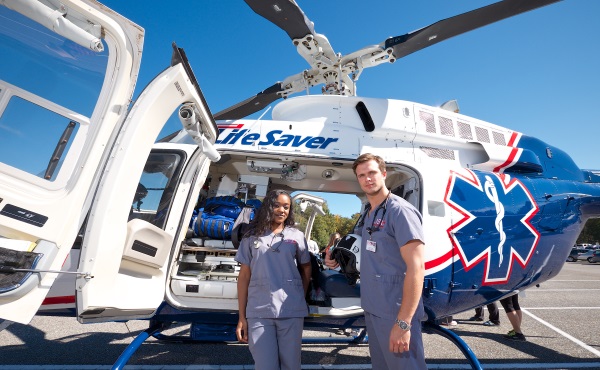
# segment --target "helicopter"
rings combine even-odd
[[[76,316],[81,323],[150,318],[150,326],[114,365],[119,369],[148,336],[157,335],[170,322],[192,321],[192,339],[204,336],[207,323],[237,323],[235,245],[228,238],[189,234],[198,198],[210,199],[231,196],[245,203],[263,196],[274,187],[296,192],[315,191],[363,196],[351,168],[354,158],[367,151],[383,156],[388,166],[387,187],[422,211],[427,240],[424,300],[430,326],[455,341],[468,357],[469,349],[449,332],[435,327],[434,320],[489,303],[541,283],[557,275],[587,219],[600,216],[600,173],[580,169],[564,151],[523,133],[460,114],[453,103],[438,107],[400,100],[357,97],[357,80],[364,69],[394,62],[428,46],[479,27],[557,2],[549,0],[504,0],[346,55],[337,54],[295,2],[246,1],[255,12],[282,28],[310,67],[233,106],[212,114],[183,49],[174,45],[171,66],[158,75],[130,105],[141,61],[144,29],[100,4],[81,0],[60,2],[5,2],[1,14],[12,25],[3,29],[3,49],[16,55],[4,61],[0,86],[1,118],[14,131],[28,126],[27,142],[16,139],[2,148],[0,168],[0,282],[0,319],[28,323],[53,287],[65,260],[77,245],[80,254],[74,276]],[[347,285],[342,274],[324,270],[319,278],[326,296],[324,301],[309,301],[310,314],[305,323],[326,326],[362,325],[358,286]],[[297,201],[317,213],[324,200],[303,193]],[[280,99],[269,120],[244,118]],[[174,117],[183,129],[157,140],[164,124]],[[322,84],[323,95],[291,96]],[[35,157],[21,148],[37,148]],[[34,71],[44,71],[43,80]]]

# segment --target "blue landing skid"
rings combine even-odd
[[[471,349],[462,338],[456,334],[451,330],[445,328],[437,324],[429,322],[423,322],[423,329],[433,333],[438,334],[448,339],[458,347],[461,351],[471,366],[472,370],[481,370],[483,369],[481,365],[475,355]]]
[[[214,330],[214,334],[207,337],[194,338],[193,331],[189,336],[167,336],[160,333],[171,325],[160,321],[151,321],[149,328],[137,336],[132,342],[123,352],[114,364],[111,370],[119,370],[123,369],[132,356],[143,343],[147,339],[151,336],[159,340],[175,342],[193,343],[222,342],[235,342],[235,327],[232,337],[231,330],[231,326],[224,326],[218,327]],[[448,339],[458,347],[464,355],[473,370],[484,370],[471,349],[459,336],[452,331],[430,322],[424,322],[423,329],[434,334],[438,334]],[[332,337],[311,337],[303,338],[302,343],[307,344],[364,344],[368,343],[368,337],[366,329],[359,329],[351,332],[357,335],[350,334],[346,338]]]
[[[147,339],[154,334],[159,332],[165,328],[164,323],[160,322],[153,322],[148,329],[141,333],[130,343],[117,360],[113,365],[112,370],[119,370],[123,369],[132,356],[143,343]]]

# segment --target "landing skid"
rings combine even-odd
[[[463,339],[451,330],[445,328],[437,324],[428,321],[423,323],[423,331],[430,332],[434,334],[438,334],[448,339],[458,347],[461,351],[471,366],[472,370],[481,370],[483,369],[481,365],[475,355],[471,349]]]
[[[226,342],[235,342],[235,327],[228,325],[213,327],[212,333],[207,336],[193,336],[194,330],[191,330],[190,336],[171,336],[160,333],[167,329],[171,323],[163,322],[152,320],[148,329],[138,335],[132,342],[123,352],[114,364],[112,370],[118,370],[123,369],[132,356],[143,343],[147,339],[152,336],[158,340],[174,342],[191,343]],[[475,355],[468,345],[456,334],[452,331],[430,322],[423,322],[423,330],[434,334],[438,334],[448,339],[458,347],[464,355],[473,370],[482,370],[482,367]],[[364,344],[368,343],[368,337],[366,329],[362,328],[351,332],[357,335],[350,334],[346,338],[334,337],[306,337],[301,341],[305,344]],[[233,335],[231,331],[233,328]]]

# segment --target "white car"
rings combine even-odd
[[[586,261],[591,258],[594,252],[594,250],[592,249],[590,249],[584,253],[578,255],[577,257],[577,261]]]

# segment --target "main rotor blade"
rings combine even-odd
[[[292,40],[302,38],[309,34],[314,34],[314,24],[309,20],[298,6],[293,0],[244,0],[255,12],[273,23],[285,31]]]
[[[504,0],[460,15],[445,19],[416,31],[400,36],[388,38],[385,42],[385,49],[392,47],[394,57],[400,58],[450,38],[495,22],[544,6],[557,2],[562,0]]]
[[[281,83],[277,83],[252,97],[245,100],[235,105],[225,109],[213,115],[215,120],[234,120],[243,118],[264,108],[269,104],[282,97],[277,93],[282,91]]]

